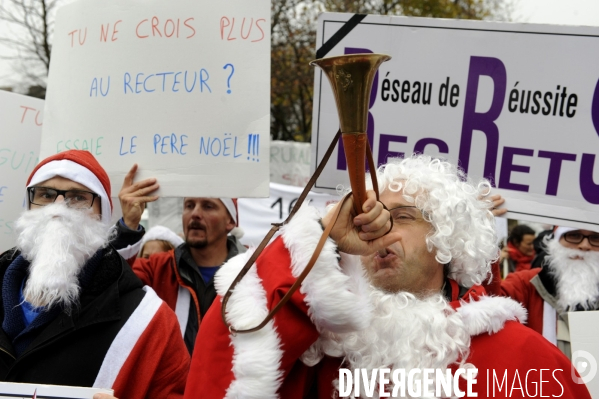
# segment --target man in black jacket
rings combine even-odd
[[[89,152],[72,150],[46,158],[34,169],[26,185],[30,209],[16,221],[17,247],[0,255],[0,274],[2,278],[0,348],[0,381],[70,385],[114,389],[117,397],[130,398],[177,398],[182,396],[189,362],[189,358],[180,334],[175,315],[152,290],[145,287],[114,248],[109,245],[111,212],[110,185],[107,174]]]

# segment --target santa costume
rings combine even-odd
[[[23,288],[33,281],[34,269],[44,258],[36,255],[36,243],[18,238],[18,249],[9,250],[0,256],[0,275],[2,279],[0,347],[0,377],[1,381],[106,388],[113,388],[116,397],[132,399],[176,398],[183,394],[189,361],[189,357],[181,337],[175,315],[153,290],[143,285],[126,262],[108,242],[112,206],[109,177],[93,156],[87,151],[71,150],[46,158],[34,169],[27,183],[27,187],[36,186],[54,177],[59,176],[80,184],[99,195],[101,203],[101,222],[84,215],[82,210],[70,209],[59,203],[51,204],[35,210],[25,211],[17,224],[22,233],[31,229],[45,229],[44,222],[34,227],[29,225],[41,214],[48,214],[47,225],[60,222],[55,218],[70,217],[79,222],[70,226],[98,224],[105,237],[92,252],[79,254],[83,260],[74,278],[75,294],[73,306],[50,303],[31,320],[26,316],[32,312],[24,310]],[[67,228],[53,230],[56,235],[64,235],[71,243],[64,241],[53,250],[63,251],[66,257],[97,238],[92,234],[81,240]],[[45,265],[41,272],[52,276],[53,265]],[[49,234],[39,236],[43,246]]]
[[[584,252],[563,247],[559,241],[563,234],[578,229],[567,227],[557,227],[553,234],[553,239],[546,243],[547,251],[542,267],[510,274],[502,282],[498,276],[498,267],[493,269],[496,281],[502,284],[493,284],[490,288],[494,294],[510,297],[523,305],[528,312],[528,319],[526,324],[532,329],[542,335],[550,342],[558,347],[567,357],[571,358],[571,350],[568,317],[568,312],[574,311],[595,310],[599,309],[599,251],[588,251]],[[584,259],[572,260],[570,257],[584,257]]]
[[[362,271],[359,258],[338,252],[334,242],[329,238],[313,269],[289,301],[264,328],[256,332],[231,334],[221,317],[221,299],[251,254],[247,253],[228,262],[216,276],[217,298],[205,318],[198,336],[198,347],[193,356],[185,398],[336,398],[340,367],[372,369],[376,368],[405,369],[406,373],[415,368],[477,368],[478,372],[473,388],[478,397],[499,397],[526,398],[533,394],[533,388],[542,380],[542,394],[570,398],[590,398],[586,387],[572,382],[570,362],[563,354],[534,331],[523,326],[527,314],[521,305],[511,299],[485,296],[484,288],[476,285],[465,288],[453,279],[447,279],[441,294],[422,300],[406,293],[386,294],[370,286]],[[269,245],[234,291],[228,303],[226,314],[227,322],[236,329],[248,329],[257,326],[285,294],[305,267],[322,232],[317,211],[305,205],[290,223],[283,228],[281,236]],[[467,381],[460,377],[459,388],[466,391]],[[539,369],[552,371],[541,375]],[[401,314],[412,308],[407,316]]]
[[[248,333],[232,333],[228,326],[236,330],[250,329],[259,325],[287,292],[307,265],[323,231],[318,212],[306,204],[283,229],[280,236],[269,245],[233,290],[226,307],[225,322],[221,316],[223,297],[252,253],[238,256],[223,266],[216,277],[217,298],[205,317],[197,339],[201,346],[193,356],[184,398],[330,398],[339,396],[339,368],[362,369],[368,374],[375,369],[388,368],[392,372],[431,369],[456,372],[459,390],[464,391],[469,380],[477,397],[527,398],[542,379],[542,395],[570,398],[590,398],[586,387],[573,382],[570,362],[562,353],[536,333],[520,324],[526,320],[526,312],[518,303],[508,298],[488,297],[480,284],[490,270],[489,264],[497,254],[493,219],[487,203],[476,198],[488,193],[489,183],[475,185],[465,182],[466,176],[450,164],[424,156],[414,156],[380,168],[378,172],[379,191],[390,190],[418,207],[426,221],[433,226],[425,240],[429,252],[436,248],[437,267],[447,267],[444,286],[439,292],[418,296],[405,292],[387,293],[371,285],[366,277],[359,257],[342,253],[332,239],[328,238],[313,268],[291,298],[261,330]],[[479,371],[467,381],[458,372],[474,368]],[[349,396],[365,397],[363,389],[359,395],[355,381]],[[554,374],[539,375],[539,369],[550,369]],[[367,396],[379,397],[377,389]]]

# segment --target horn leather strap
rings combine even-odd
[[[335,211],[335,213],[331,221],[324,230],[313,253],[311,258],[302,272],[288,291],[281,299],[260,324],[253,328],[242,330],[238,330],[229,325],[229,330],[232,334],[241,333],[247,333],[257,331],[264,327],[274,316],[288,301],[299,287],[313,267],[330,233],[338,218],[342,206],[338,206]],[[348,193],[342,200],[342,204],[348,199],[351,193]],[[224,298],[223,300],[223,310],[224,308]]]
[[[342,204],[336,208],[335,213],[331,221],[324,230],[315,249],[313,254],[305,268],[295,282],[284,296],[275,306],[261,323],[255,327],[249,329],[237,330],[226,321],[226,307],[229,300],[235,287],[247,273],[277,231],[283,226],[287,224],[295,215],[299,209],[327,163],[337,144],[341,135],[340,129],[336,135],[315,172],[305,187],[286,220],[282,223],[273,223],[272,227],[250,258],[243,267],[227,291],[222,300],[221,312],[222,320],[228,327],[231,334],[255,332],[259,330],[269,322],[279,310],[291,297],[299,287],[314,265],[330,233],[338,218],[342,206],[352,193],[348,193],[342,200]],[[367,139],[367,154],[373,186],[376,196],[378,202],[379,199],[379,193],[374,164],[370,147]],[[391,229],[394,224],[391,217]],[[363,170],[361,174],[366,174]]]

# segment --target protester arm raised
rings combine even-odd
[[[150,195],[156,191],[159,187],[156,178],[150,178],[134,183],[134,179],[138,168],[138,164],[134,164],[125,177],[121,191],[119,193],[119,198],[123,214],[123,219],[126,226],[133,230],[137,230],[145,207],[146,203],[156,201],[159,197]]]

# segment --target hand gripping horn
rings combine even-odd
[[[298,288],[313,266],[336,220],[341,207],[337,207],[337,213],[324,231],[311,258],[303,271],[289,290],[273,308],[262,322],[255,327],[241,326],[232,326],[227,320],[226,306],[236,286],[252,266],[275,233],[292,219],[319,176],[335,148],[340,136],[342,137],[352,192],[344,197],[342,201],[346,201],[351,193],[354,197],[354,211],[358,214],[362,213],[362,206],[366,200],[365,167],[366,157],[368,161],[373,185],[378,200],[378,185],[376,181],[376,172],[367,136],[368,113],[371,90],[375,75],[381,63],[390,59],[390,56],[381,54],[353,54],[313,60],[310,64],[320,66],[329,80],[335,97],[340,123],[340,128],[311,179],[306,186],[286,220],[282,223],[274,223],[271,229],[246,263],[222,299],[221,314],[224,323],[232,334],[254,332],[265,326],[291,297]],[[381,256],[387,255],[383,249]]]

